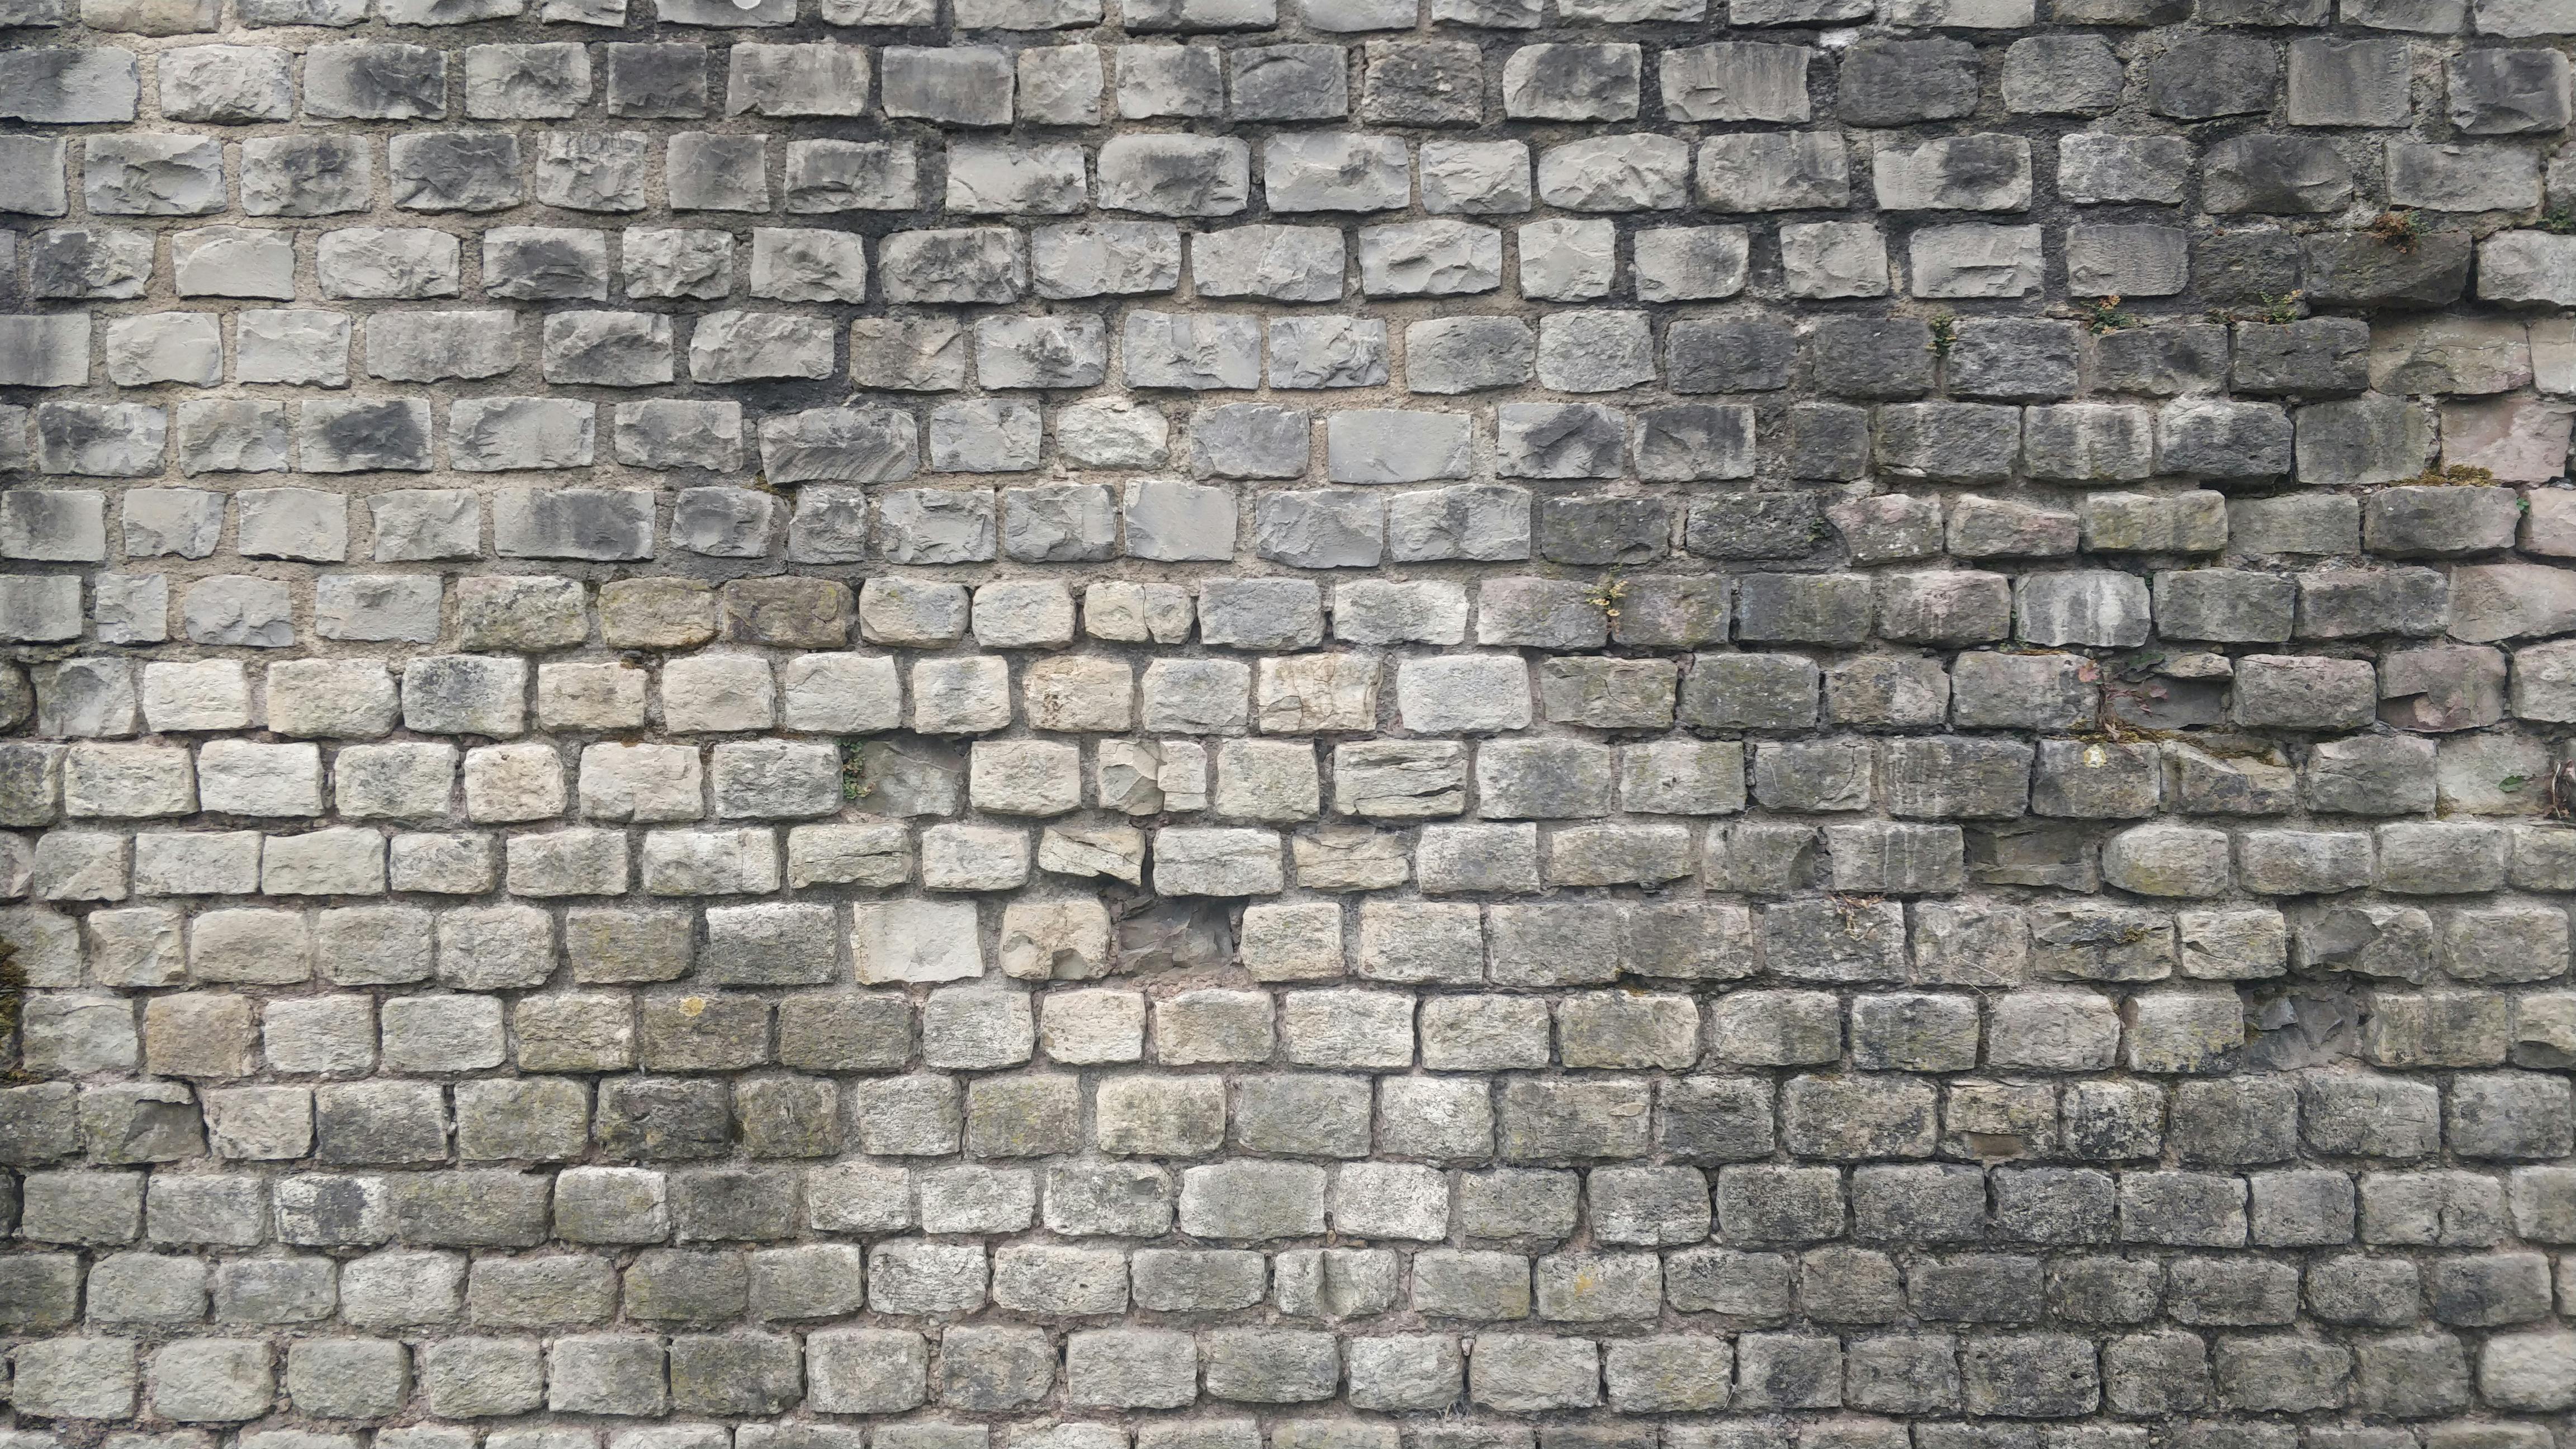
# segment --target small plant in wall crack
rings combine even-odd
[[[2090,332],[2099,335],[2144,325],[2143,319],[2121,308],[2121,297],[2115,293],[2091,300],[2077,303],[2079,318]]]
[[[2401,481],[2407,486],[2456,486],[2477,487],[2494,486],[2497,481],[2492,470],[2485,467],[2461,463],[2428,466],[2416,476]]]
[[[2256,322],[2274,325],[2285,325],[2299,320],[2304,311],[2302,290],[2294,290],[2278,294],[2262,293],[2256,295],[2254,307],[2250,310],[2237,310],[2221,307],[2209,308],[2205,315],[2208,321],[2220,324]]]
[[[2431,226],[2419,211],[2390,209],[2381,213],[2365,228],[2366,234],[2382,244],[2400,253],[2412,253],[2422,239],[2430,234]]]
[[[1601,612],[1608,623],[1615,625],[1621,615],[1620,604],[1628,590],[1624,578],[1614,575],[1599,581],[1585,597],[1585,602]]]
[[[2546,768],[2541,783],[2540,804],[2543,817],[2552,820],[2566,820],[2576,813],[2576,761],[2556,761]]]
[[[1927,345],[1936,358],[1946,359],[1955,346],[1957,339],[1957,319],[1953,314],[1941,313],[1929,318],[1930,339]]]

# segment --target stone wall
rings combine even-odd
[[[889,0],[0,0],[0,929],[2,1449],[1257,1449],[1927,1449],[2576,1449],[2576,990],[2569,987],[2576,704],[2576,166],[2567,165],[2569,0],[2092,0],[1610,0],[894,0]]]

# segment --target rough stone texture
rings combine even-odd
[[[2576,486],[2576,198],[2566,0],[953,0],[0,0],[0,1449],[2455,1449],[2569,1449],[2576,1398]]]

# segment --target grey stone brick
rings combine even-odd
[[[1689,163],[1687,148],[1670,137],[1642,133],[1569,142],[1542,150],[1536,167],[1539,198],[1551,205],[1579,211],[1630,211],[1676,207],[1683,203],[1687,190]]]

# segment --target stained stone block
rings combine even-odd
[[[524,197],[523,162],[515,135],[464,132],[411,134],[394,138],[388,145],[388,180],[397,206],[422,211],[499,211],[519,204]]]
[[[2205,289],[2216,295],[2259,304],[2298,281],[2302,259],[2293,237],[2275,225],[2256,223],[2206,237],[2195,247],[2195,262]]]
[[[2254,36],[2211,34],[2175,46],[2148,67],[2149,102],[2156,113],[2190,121],[2268,110],[2280,81],[2280,56],[2268,41]]]
[[[637,118],[685,119],[706,115],[709,96],[706,47],[692,44],[612,44],[603,48],[605,64],[605,101],[610,115]]]
[[[1224,111],[1223,56],[1215,47],[1204,45],[1148,45],[1122,48],[1117,54],[1118,108],[1121,119],[1148,119],[1162,117],[1214,117]]]
[[[729,50],[725,110],[729,114],[751,113],[767,117],[860,114],[868,102],[868,66],[863,49],[827,43],[803,45],[738,44]],[[893,57],[888,57],[888,75],[894,75]]]
[[[1373,125],[1470,125],[1481,119],[1483,100],[1481,54],[1473,44],[1456,41],[1379,40],[1366,43],[1360,119]],[[1394,23],[1410,25],[1410,11]]]
[[[1496,469],[1502,476],[1553,479],[1615,477],[1624,460],[1625,441],[1623,420],[1612,409],[1588,405],[1505,404],[1498,412],[1496,451]]]
[[[1701,300],[1731,296],[1743,289],[1750,238],[1744,229],[1732,227],[1649,230],[1634,235],[1635,283],[1640,301]]]
[[[445,116],[446,54],[431,47],[350,42],[319,45],[307,56],[306,113],[314,117],[380,119],[436,119]]]
[[[1975,109],[1978,91],[1976,50],[1961,40],[1871,41],[1853,47],[1843,60],[1839,76],[1853,100],[1840,107],[1844,119],[1862,126],[1887,126],[1964,116]]]
[[[1222,216],[1242,211],[1248,200],[1250,180],[1250,148],[1242,141],[1209,137],[1132,135],[1116,137],[1101,146],[1097,160],[1097,201],[1105,208],[1165,216]]]
[[[2206,149],[2201,164],[2205,201],[2212,211],[2293,214],[2323,213],[2338,209],[2354,192],[2350,167],[2329,143],[2309,138],[2252,134],[2219,142]]]
[[[1502,73],[1502,100],[1506,117],[1577,121],[1627,120],[1637,116],[1642,62],[1642,49],[1632,44],[1583,45],[1546,44],[1521,47],[1507,56]]]
[[[1911,150],[1887,148],[1873,157],[1874,182],[1880,207],[1892,210],[2026,210],[2030,199],[2030,161],[2027,143],[2014,136],[1971,135],[1931,141]]]

